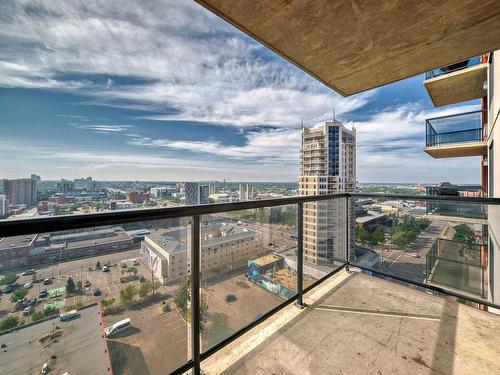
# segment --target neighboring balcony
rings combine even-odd
[[[435,69],[426,73],[426,77],[424,84],[433,103],[437,107],[454,104],[484,97],[487,95],[487,72],[488,64],[482,62],[481,56],[477,56],[466,60],[446,67]]]
[[[428,119],[426,121],[426,146],[423,150],[434,158],[466,157],[467,156],[482,156],[487,154],[487,145],[483,138],[483,132],[482,119],[483,111],[475,111],[466,113]]]

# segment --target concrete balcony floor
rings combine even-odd
[[[305,309],[301,310],[294,306],[289,306],[258,327],[240,338],[202,364],[206,374],[381,374],[500,374],[500,316],[457,303],[453,298],[431,295],[411,287],[363,274],[341,271],[323,285],[310,292],[305,301],[311,304]]]

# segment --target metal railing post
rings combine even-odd
[[[200,375],[200,295],[200,215],[192,215],[191,234],[191,347],[193,363],[193,375]]]
[[[349,233],[349,206],[349,197],[346,197],[345,212],[346,217],[345,218],[346,222],[345,231],[345,259],[347,263],[349,260],[349,240],[350,242]]]
[[[297,275],[296,279],[297,283],[297,299],[295,303],[299,308],[307,307],[303,301],[303,203],[299,202],[297,205]]]

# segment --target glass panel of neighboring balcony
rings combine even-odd
[[[472,112],[429,119],[426,120],[426,146],[424,151],[435,158],[474,156],[486,155],[487,148],[486,143],[483,139],[482,119],[483,111]]]
[[[496,230],[491,228],[487,205],[460,201],[440,200],[398,199],[389,200],[376,197],[369,199],[358,200],[356,208],[356,244],[351,253],[351,261],[366,267],[417,282],[443,287],[492,302],[493,298],[493,285],[488,280],[489,273],[493,275],[499,272],[488,256],[488,232],[493,235]],[[435,216],[435,208],[445,204],[446,211]],[[451,209],[453,216],[444,215]]]
[[[444,67],[436,69],[426,73],[424,84],[433,102],[436,107],[453,104],[480,98],[486,96],[487,92],[485,83],[487,79],[487,69],[488,63],[483,63],[482,56],[477,56],[461,62]]]

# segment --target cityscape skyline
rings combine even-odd
[[[125,0],[104,6],[93,4],[67,6],[58,2],[31,2],[29,6],[8,1],[2,4],[0,31],[5,48],[0,49],[0,104],[4,110],[0,122],[3,133],[0,143],[0,177],[15,178],[35,172],[51,180],[91,175],[98,180],[156,180],[161,175],[164,180],[183,180],[295,181],[299,168],[300,128],[302,120],[307,127],[331,118],[333,113],[349,127],[356,126],[358,138],[358,181],[363,182],[414,182],[415,175],[428,182],[478,183],[477,158],[433,160],[423,153],[425,118],[478,109],[477,100],[435,110],[422,85],[421,75],[345,99],[229,25],[190,2],[160,1],[141,5],[141,22],[123,10],[132,5]],[[83,38],[78,31],[83,28],[90,31]]]

